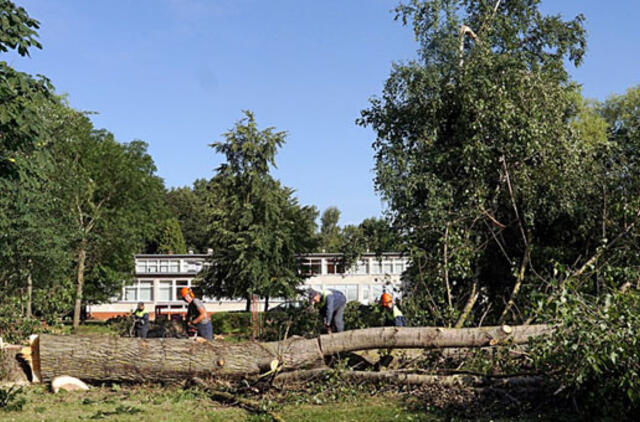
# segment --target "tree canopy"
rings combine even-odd
[[[468,316],[488,314],[497,320],[524,319],[532,307],[515,306],[525,290],[527,296],[536,295],[554,284],[554,268],[584,264],[601,242],[600,233],[592,230],[601,217],[600,154],[607,152],[607,139],[587,131],[594,123],[585,124],[579,112],[585,110],[576,85],[570,80],[564,62],[580,65],[585,49],[584,17],[580,15],[571,20],[541,14],[537,0],[493,1],[415,0],[398,6],[397,18],[412,26],[419,45],[419,59],[394,66],[380,98],[373,98],[358,123],[375,129],[376,187],[389,206],[389,218],[408,246],[412,261],[407,296],[414,299],[426,322],[463,325]],[[481,306],[475,306],[481,296]]]
[[[249,295],[254,294],[264,297],[282,297],[291,296],[304,279],[298,254],[312,251],[316,248],[315,225],[317,214],[315,207],[300,206],[293,195],[293,190],[284,186],[270,175],[270,167],[275,165],[276,150],[285,142],[285,132],[276,132],[274,128],[258,129],[253,113],[246,111],[244,118],[237,122],[233,129],[224,134],[224,140],[211,144],[214,149],[225,156],[226,161],[218,167],[216,175],[209,181],[208,211],[210,215],[209,232],[210,245],[213,250],[210,260],[211,264],[203,277],[202,284],[203,290],[218,297],[235,298],[245,297],[249,305]]]

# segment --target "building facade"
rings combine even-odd
[[[194,287],[197,274],[204,268],[207,254],[162,255],[140,254],[135,256],[135,282],[122,288],[120,295],[107,304],[92,305],[87,309],[92,319],[106,319],[131,313],[138,302],[144,302],[146,308],[153,313],[155,310],[182,312],[185,306],[179,295],[180,289],[184,287]],[[366,304],[377,300],[384,291],[393,292],[396,296],[400,290],[401,276],[407,265],[407,259],[398,253],[386,253],[379,256],[372,254],[364,254],[353,267],[346,270],[339,264],[340,254],[324,253],[302,255],[304,272],[308,277],[305,281],[305,286],[320,290],[324,288],[330,288],[342,291],[349,301],[359,301]],[[208,312],[243,311],[247,303],[243,299],[232,300],[203,297]],[[273,298],[269,302],[269,308],[282,304],[283,299]],[[264,301],[259,301],[259,309],[264,311]]]

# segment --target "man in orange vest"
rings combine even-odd
[[[385,292],[381,295],[380,302],[383,307],[385,311],[385,326],[407,327],[407,321],[398,307],[398,306],[393,303],[393,299],[390,294]]]

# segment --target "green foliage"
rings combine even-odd
[[[247,337],[251,335],[252,323],[252,313],[248,312],[221,312],[209,315],[212,322],[213,332],[217,334],[239,334]]]
[[[341,254],[340,265],[344,268],[351,268],[364,253],[373,252],[380,256],[385,252],[399,252],[404,249],[400,238],[385,219],[367,218],[358,225],[347,225],[342,228],[338,226],[340,212],[337,207],[329,207],[323,213],[321,218],[320,243],[319,251]]]
[[[341,240],[341,230],[338,224],[340,217],[340,210],[336,207],[332,206],[325,209],[321,217],[320,237],[321,241],[320,248],[325,252],[332,253],[339,252]]]
[[[157,253],[166,254],[172,253],[179,254],[184,254],[187,252],[183,235],[179,221],[175,218],[168,218],[165,222],[161,229],[158,242]]]
[[[19,344],[26,339],[32,334],[40,332],[40,322],[33,318],[23,318],[22,313],[21,304],[18,298],[14,297],[6,297],[0,304],[0,335],[6,343],[10,343]]]
[[[80,286],[74,314],[74,324],[78,323],[81,302],[92,303],[109,300],[133,274],[133,254],[139,252],[145,243],[157,233],[157,222],[166,217],[168,211],[163,208],[164,187],[161,179],[155,174],[156,170],[153,160],[147,152],[147,144],[141,141],[134,141],[124,144],[117,142],[112,134],[105,130],[95,130],[87,116],[60,104],[51,114],[51,131],[57,142],[53,143],[53,153],[56,163],[56,181],[59,186],[59,200],[65,205],[73,235],[70,247],[74,254],[76,271],[76,286]]]
[[[207,181],[204,179],[198,179],[193,183],[193,187],[187,187],[173,188],[166,193],[166,201],[171,214],[177,218],[180,224],[187,248],[204,254],[210,245],[207,232],[208,220],[206,209],[207,187]]]
[[[21,387],[12,386],[5,388],[0,387],[0,410],[7,412],[12,411],[21,411],[26,403],[26,400],[23,396],[23,392]]]
[[[27,156],[35,149],[41,146],[42,137],[44,130],[44,122],[38,110],[40,106],[51,100],[50,92],[52,88],[47,79],[43,77],[36,79],[26,74],[15,70],[9,66],[4,61],[0,61],[0,132],[2,136],[0,140],[0,189],[5,177],[15,177],[18,169],[18,160]],[[30,18],[24,9],[7,0],[0,0],[0,53],[14,50],[21,56],[28,56],[30,47],[42,48],[36,39],[37,35],[36,31],[39,27],[38,21]]]
[[[297,336],[308,338],[316,337],[322,333],[322,321],[317,310],[312,307],[303,307],[301,308],[291,308],[286,310],[270,312],[263,314],[264,322],[262,335],[262,339],[266,341],[272,341],[281,340],[286,337]]]
[[[577,398],[581,406],[590,414],[635,414],[640,407],[640,342],[638,334],[640,330],[640,296],[637,291],[622,292],[612,291],[600,297],[564,293],[559,296],[552,307],[547,308],[547,319],[557,322],[552,333],[534,343],[530,353],[537,367],[560,385],[565,394]]]
[[[315,230],[316,209],[312,207],[301,207],[293,195],[293,190],[283,186],[269,174],[270,166],[275,165],[275,155],[278,147],[284,143],[285,132],[275,132],[273,128],[258,130],[253,114],[245,111],[245,117],[235,124],[235,128],[224,135],[225,140],[212,145],[216,151],[225,155],[226,161],[217,169],[217,173],[209,183],[208,208],[210,212],[209,237],[210,245],[214,252],[210,259],[211,264],[203,275],[202,287],[206,293],[212,293],[215,297],[238,298],[248,298],[251,293],[266,297],[290,297],[303,280],[299,254],[313,251],[316,247]]]
[[[622,112],[607,112],[582,101],[577,87],[571,82],[564,63],[580,64],[586,46],[582,15],[570,20],[541,14],[538,1],[481,2],[437,0],[412,0],[397,7],[397,18],[412,26],[420,46],[419,59],[394,66],[380,98],[374,98],[357,123],[374,128],[377,136],[374,146],[376,162],[376,187],[389,206],[388,217],[407,245],[412,264],[406,275],[408,308],[430,313],[420,319],[446,325],[455,323],[466,304],[473,309],[469,318],[476,321],[484,315],[491,321],[527,319],[531,303],[527,301],[553,279],[553,270],[559,265],[580,268],[607,240],[623,234],[638,205],[637,181],[625,170],[633,160],[615,138],[632,139],[631,135],[605,132]],[[635,262],[637,242],[621,262],[622,246],[632,246],[629,232],[613,248],[607,247],[604,260],[629,269]],[[620,101],[613,99],[607,110],[628,110],[628,116],[638,112],[631,107],[616,107]],[[596,287],[599,276],[589,271],[586,288]],[[463,24],[473,32],[466,31],[461,39],[460,30]],[[630,123],[619,127],[633,127],[631,117],[621,118]]]
[[[344,317],[345,328],[350,330],[361,329],[372,327],[379,327],[385,325],[385,316],[384,311],[381,306],[376,304],[368,305],[361,304],[360,302],[354,301],[347,303],[345,310]]]
[[[107,418],[112,416],[123,415],[134,415],[143,412],[143,409],[134,406],[126,405],[119,405],[112,411],[108,411],[100,410],[95,413],[88,418],[91,419],[102,419]]]

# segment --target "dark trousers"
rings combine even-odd
[[[212,325],[211,321],[209,321],[205,323],[200,323],[196,324],[196,328],[198,336],[210,340],[212,339]]]
[[[147,338],[148,331],[148,327],[147,325],[143,325],[141,326],[136,326],[135,333],[136,337],[141,338]]]
[[[346,303],[340,306],[334,311],[332,319],[332,328],[333,326],[335,332],[340,332],[344,331],[344,322],[343,320]]]

